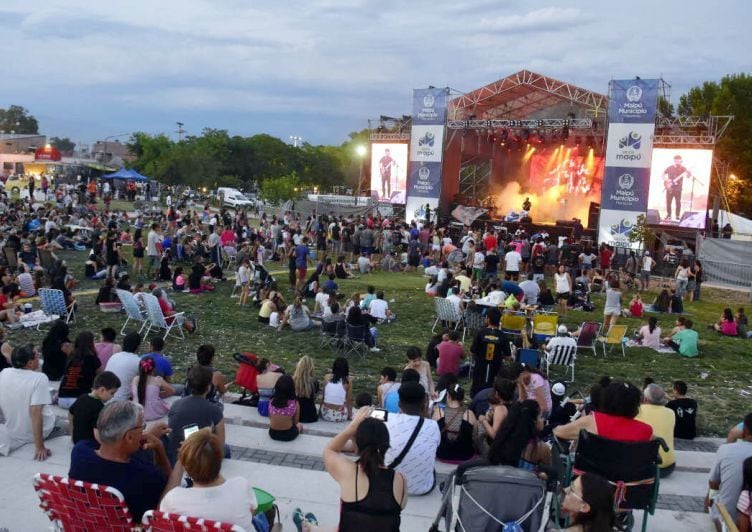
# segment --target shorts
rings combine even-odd
[[[144,256],[144,252],[143,248],[139,248],[141,249],[134,249],[133,252],[133,257],[136,258],[143,258]]]
[[[343,422],[347,421],[347,412],[344,405],[339,409],[332,409],[322,404],[320,411],[320,418],[323,420],[333,422]]]
[[[432,250],[435,252],[440,251],[440,246],[438,245],[432,245]]]
[[[640,274],[640,279],[643,281],[649,281],[651,276],[651,272],[650,271],[646,271],[642,270]]]
[[[568,300],[570,296],[570,292],[560,293],[557,292],[556,295],[556,299],[559,300]]]
[[[619,316],[621,315],[621,311],[620,309],[612,308],[606,308],[608,309],[604,309],[604,316]]]
[[[412,267],[416,267],[419,265],[420,261],[420,256],[409,256],[408,259],[408,265]]]
[[[301,280],[305,280],[307,273],[307,267],[297,267],[297,271],[298,279]]]
[[[269,428],[268,432],[271,439],[278,441],[291,441],[295,439],[299,434],[298,427],[294,425],[288,429],[282,430]]]

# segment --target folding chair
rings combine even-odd
[[[126,312],[127,318],[122,327],[121,328],[120,334],[124,336],[127,325],[131,321],[142,323],[138,332],[141,333],[148,323],[148,318],[144,309],[142,309],[139,303],[131,292],[119,289],[116,289],[116,293]]]
[[[440,297],[435,297],[434,300],[436,316],[436,319],[432,328],[432,332],[435,332],[437,325],[441,322],[448,324],[454,323],[452,329],[456,331],[462,323],[462,314],[458,312],[455,306],[449,301]]]
[[[165,316],[155,295],[143,293],[141,296],[146,308],[146,313],[148,322],[144,336],[147,336],[152,329],[158,330],[162,329],[166,331],[162,339],[166,339],[172,330],[177,329],[181,338],[185,338],[182,326],[185,320],[184,312],[176,313],[168,317]]]
[[[348,356],[355,353],[364,359],[369,348],[364,336],[370,333],[367,326],[363,325],[356,326],[346,323],[345,335],[343,339],[343,345],[344,355]]]
[[[58,318],[64,320],[67,324],[75,319],[75,312],[73,304],[67,307],[64,294],[62,290],[56,289],[43,288],[38,291],[40,299],[41,310],[44,312],[45,316],[53,320]],[[36,329],[39,330],[41,324],[39,324]]]
[[[464,343],[466,332],[475,332],[484,327],[484,317],[481,312],[471,308],[472,309],[466,309],[463,315],[463,328],[462,339]]]
[[[502,314],[501,329],[505,334],[515,336],[521,336],[527,325],[527,318],[525,315],[513,314]]]
[[[540,344],[544,343],[550,338],[556,335],[556,331],[558,326],[558,314],[536,314],[533,318],[533,331],[532,336],[535,343]]]
[[[586,472],[597,474],[609,481],[615,488],[615,510],[620,513],[643,509],[642,532],[647,529],[648,514],[654,513],[658,495],[660,479],[659,466],[660,462],[659,447],[667,448],[666,444],[660,437],[646,442],[624,442],[607,439],[582,430],[579,435],[573,466],[571,472],[576,476]]]
[[[335,321],[322,321],[321,329],[320,346],[322,348],[326,347],[333,348],[338,348],[340,344],[339,326],[339,322]]]
[[[525,348],[517,349],[517,361],[526,365],[527,366],[531,366],[537,369],[540,365],[540,360],[539,351],[536,349]]]
[[[221,266],[223,270],[228,268],[237,264],[236,257],[237,259],[237,248],[234,246],[228,246],[222,246],[222,262]]]
[[[577,337],[577,349],[591,349],[597,357],[596,343],[601,331],[602,324],[598,322],[586,321],[580,326],[579,333]]]
[[[198,532],[222,531],[227,532],[246,532],[244,529],[234,524],[194,517],[151,510],[149,510],[143,515],[142,522],[147,532],[181,532],[185,531]]]
[[[119,532],[131,532],[136,526],[122,494],[115,488],[42,473],[37,473],[33,480],[34,488],[40,499],[40,506],[52,523],[56,531],[83,532],[93,530],[105,530]]]
[[[572,373],[572,378],[569,382],[573,382],[575,377],[576,346],[572,345],[558,345],[553,347],[550,351],[545,354],[546,374],[548,378],[550,366],[554,365],[563,366],[570,368]]]
[[[18,263],[17,248],[8,247],[7,245],[3,247],[3,253],[8,266],[11,270],[15,272],[18,267]]]
[[[597,340],[601,342],[604,359],[606,356],[606,345],[609,345],[609,352],[611,352],[616,344],[620,346],[623,357],[626,357],[623,338],[624,339],[628,329],[627,325],[613,325],[607,332],[605,336],[600,336]]]

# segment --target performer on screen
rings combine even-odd
[[[663,177],[664,186],[666,193],[666,204],[667,208],[666,219],[671,219],[671,212],[672,202],[675,202],[675,219],[680,220],[683,179],[692,177],[691,173],[687,168],[683,166],[681,154],[674,156],[674,164],[668,167],[664,170]]]
[[[379,161],[379,167],[382,184],[382,198],[388,199],[391,198],[391,183],[392,167],[398,168],[398,166],[395,160],[391,157],[389,148],[385,148],[383,157]]]

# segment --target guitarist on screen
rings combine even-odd
[[[386,148],[382,157],[379,161],[379,169],[382,182],[382,198],[387,199],[391,198],[391,184],[392,168],[398,166],[395,160],[390,156],[390,150]]]
[[[681,201],[683,179],[692,177],[691,173],[682,163],[682,158],[679,154],[674,157],[674,164],[666,168],[663,174],[664,187],[666,192],[666,200],[667,210],[666,219],[671,219],[671,210],[672,202],[675,202],[675,219],[680,221]]]

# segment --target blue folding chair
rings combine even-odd
[[[537,349],[527,348],[522,348],[517,351],[518,358],[518,362],[526,365],[531,367],[538,368],[540,364],[540,360],[539,353]]]
[[[60,319],[68,323],[75,319],[75,315],[74,304],[67,307],[63,290],[43,288],[38,291],[40,299],[41,309],[48,318],[53,319]],[[41,324],[36,327],[39,330]]]

